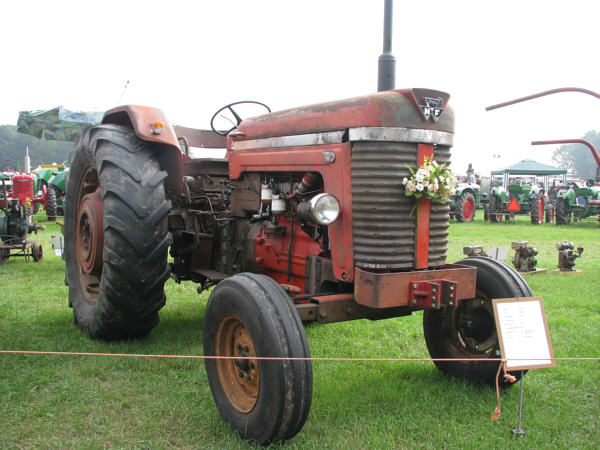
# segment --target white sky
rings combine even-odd
[[[2,24],[0,28],[3,68],[0,73],[0,124],[16,124],[18,111],[50,108],[59,105],[75,110],[105,110],[122,102],[155,106],[164,110],[171,123],[206,129],[213,113],[227,102],[252,99],[264,102],[274,110],[362,95],[377,91],[377,60],[382,51],[383,0],[269,0],[170,1],[141,0],[65,1],[11,0],[2,2]],[[564,93],[485,113],[485,106],[554,88],[573,86],[600,92],[599,60],[600,0],[504,0],[500,1],[394,0],[393,53],[397,60],[396,87],[428,87],[449,92],[456,117],[456,132],[452,166],[462,174],[470,161],[481,175],[526,158],[549,163],[554,146],[530,147],[530,140],[580,138],[589,130],[600,130],[597,98],[576,93]]]

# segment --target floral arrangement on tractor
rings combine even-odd
[[[431,157],[425,156],[423,164],[416,171],[408,165],[407,167],[411,175],[410,178],[404,177],[402,183],[405,187],[405,195],[408,197],[413,196],[417,199],[426,198],[439,203],[446,203],[450,195],[454,194],[454,187],[457,181],[451,170],[446,167],[446,164],[439,164]]]

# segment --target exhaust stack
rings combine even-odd
[[[378,63],[378,91],[383,91],[390,90],[395,88],[395,66],[396,60],[392,53],[392,27],[393,5],[393,0],[385,0],[384,11],[384,25],[383,48],[383,53],[379,56]]]

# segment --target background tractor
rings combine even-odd
[[[486,213],[486,217],[492,222],[501,222],[503,215],[507,220],[513,215],[530,215],[532,224],[541,224],[544,220],[551,221],[553,216],[551,203],[547,194],[549,190],[549,176],[566,176],[566,170],[557,168],[531,160],[523,160],[518,163],[503,169],[492,171],[491,176],[491,184]]]
[[[38,209],[40,204],[43,204],[48,221],[55,221],[58,216],[64,216],[63,203],[66,187],[66,177],[69,170],[66,164],[53,164],[49,165],[42,165],[31,172],[36,176],[35,189],[36,197],[34,200],[34,214]]]
[[[12,189],[8,189],[9,185],[4,177],[0,177],[0,208],[4,214],[0,219],[0,263],[6,261],[12,256],[23,256],[28,260],[31,256],[35,262],[41,261],[43,254],[42,246],[34,241],[27,240],[27,235],[33,232],[37,233],[38,229],[44,229],[31,220],[33,189],[33,176],[23,173],[16,173],[10,177],[12,184]]]
[[[560,140],[538,141],[532,142],[532,145],[543,145],[573,143],[578,143],[586,145],[590,150],[597,164],[595,179],[589,179],[584,183],[573,181],[563,183],[554,190],[553,195],[555,208],[556,224],[561,225],[568,224],[571,219],[580,220],[587,217],[598,216],[600,221],[600,156],[592,143],[584,139],[562,139]]]
[[[453,193],[450,197],[450,203],[451,217],[460,222],[470,222],[474,220],[476,209],[482,207],[482,200],[481,187],[477,182],[471,163],[469,165],[465,182],[456,183],[454,195]]]

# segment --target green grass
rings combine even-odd
[[[558,362],[555,369],[530,370],[525,379],[523,427],[528,433],[522,438],[514,438],[510,429],[516,427],[519,386],[502,391],[502,417],[496,422],[489,420],[496,406],[495,389],[444,376],[429,362],[318,362],[313,362],[314,390],[312,409],[304,429],[286,445],[292,448],[499,448],[507,447],[540,448],[597,448],[600,444],[600,366],[598,362]],[[254,446],[238,438],[222,421],[213,402],[202,361],[78,356],[0,355],[0,448],[47,448],[66,447],[89,448],[246,448]],[[195,284],[167,282],[167,305],[161,312],[161,323],[146,339],[117,343],[91,341],[75,327],[67,300],[63,261],[52,254],[49,237],[60,233],[58,226],[50,223],[47,230],[31,238],[43,243],[45,255],[41,263],[27,263],[18,257],[0,266],[0,350],[18,350],[201,355],[203,318],[208,296],[196,294]],[[554,225],[532,226],[524,216],[511,223],[484,223],[479,212],[476,222],[468,224],[451,223],[448,262],[461,259],[464,245],[509,246],[513,240],[527,240],[540,250],[538,267],[552,269],[557,265],[556,241],[569,240],[586,248],[576,265],[582,274],[560,275],[549,272],[525,276],[535,295],[543,297],[555,357],[600,357],[600,241],[600,228],[597,222],[576,223],[561,228]],[[328,325],[308,325],[307,332],[313,357],[427,357],[421,325],[421,312],[408,317],[373,322],[364,320]]]

